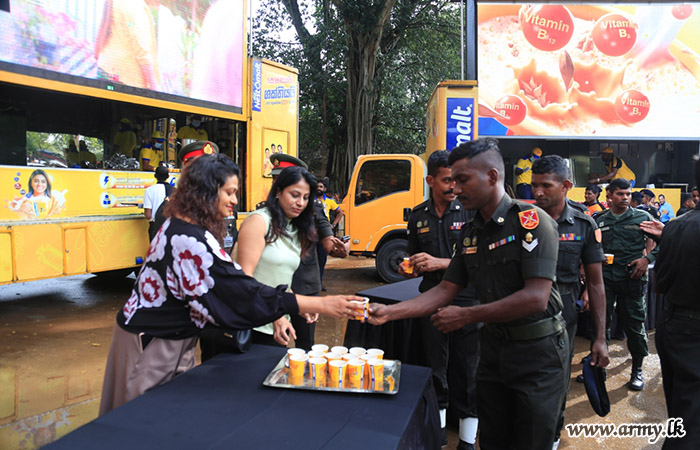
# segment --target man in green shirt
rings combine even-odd
[[[451,332],[473,322],[486,323],[481,338],[481,357],[477,371],[477,408],[480,425],[479,442],[481,448],[506,449],[547,449],[553,446],[556,426],[567,383],[565,368],[568,363],[568,340],[561,312],[562,302],[555,284],[558,245],[557,224],[541,208],[509,198],[504,189],[504,163],[496,140],[487,138],[466,142],[453,149],[449,159],[455,184],[454,191],[465,209],[476,211],[475,217],[463,226],[457,247],[443,279],[438,285],[413,299],[392,305],[371,304],[369,322],[376,325],[392,320],[433,314],[433,322],[440,331]],[[473,284],[481,304],[467,307],[448,306],[467,284]]]
[[[646,313],[645,296],[647,284],[647,269],[649,264],[655,260],[658,249],[654,248],[654,241],[640,229],[641,222],[653,220],[651,215],[645,211],[630,207],[631,189],[630,182],[623,178],[616,178],[607,187],[607,197],[611,207],[595,219],[602,233],[604,253],[613,255],[612,264],[604,264],[603,269],[607,305],[606,312],[606,336],[608,340],[613,312],[616,307],[627,337],[627,344],[633,359],[629,388],[638,391],[643,389],[642,365],[644,357],[648,355],[647,337],[645,327]]]

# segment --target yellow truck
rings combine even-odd
[[[38,29],[27,28],[26,23],[58,12],[45,2],[18,2],[10,12],[3,12],[10,35],[0,59],[0,223],[0,285],[84,273],[127,274],[143,262],[148,248],[147,223],[142,210],[144,190],[156,181],[152,172],[122,170],[137,163],[139,144],[147,144],[156,130],[166,137],[161,159],[175,169],[178,130],[198,119],[208,138],[241,167],[244,184],[241,188],[239,211],[251,211],[271,187],[269,155],[275,151],[297,155],[298,111],[298,70],[263,59],[247,57],[246,2],[218,2],[200,14],[186,14],[189,8],[172,9],[183,20],[164,21],[170,16],[160,13],[156,21],[159,33],[153,36],[154,57],[135,74],[127,70],[144,61],[138,58],[123,67],[103,64],[111,47],[120,45],[125,51],[134,45],[128,38],[132,26],[113,16],[106,42],[99,42],[95,19],[103,16],[86,2],[60,13],[62,21]],[[66,148],[83,140],[96,157],[94,163],[76,164]],[[235,14],[224,17],[226,28],[202,26],[218,19],[215,6],[230,7]],[[133,132],[134,148],[116,148],[118,133]],[[186,37],[192,48],[169,45]],[[169,182],[175,184],[178,173],[174,170]],[[73,30],[67,36],[64,27]],[[31,36],[34,31],[45,36]],[[41,37],[43,46],[35,45]]]
[[[406,254],[406,223],[412,208],[428,198],[429,190],[425,180],[427,173],[426,160],[433,151],[444,149],[451,149],[463,142],[477,138],[478,103],[476,81],[454,81],[448,80],[437,84],[428,104],[426,118],[426,151],[421,157],[408,154],[363,155],[359,157],[353,171],[347,194],[341,205],[345,215],[345,234],[350,236],[350,255],[375,257],[377,270],[381,278],[388,283],[404,279],[398,274],[398,265]]]

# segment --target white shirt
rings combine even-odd
[[[150,221],[153,222],[155,221],[155,213],[160,206],[164,200],[166,196],[165,187],[163,184],[157,183],[147,188],[144,193],[144,209],[151,209],[152,213]]]

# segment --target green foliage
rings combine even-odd
[[[343,191],[346,180],[330,171],[339,164],[329,164],[333,159],[344,160],[347,143],[346,115],[353,111],[353,99],[347,104],[349,45],[371,32],[386,1],[372,0],[299,0],[298,15],[300,22],[294,31],[293,14],[296,0],[266,0],[253,20],[253,54],[294,66],[299,70],[300,101],[299,147],[301,156],[315,173],[330,176],[334,186]],[[440,80],[459,77],[460,58],[459,5],[443,0],[398,0],[382,35],[377,56],[376,72],[370,88],[378,97],[371,112],[374,148],[362,148],[361,153],[421,153],[425,147],[425,111],[431,92]],[[324,110],[326,116],[325,127],[323,120]]]

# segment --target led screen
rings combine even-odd
[[[697,125],[700,121],[700,3],[688,4],[588,5],[534,4],[480,4],[478,8],[478,74],[480,101],[479,136],[531,136],[625,138],[658,138],[697,139],[700,135]]]
[[[244,0],[23,0],[11,0],[10,12],[0,11],[0,69],[12,72],[143,96],[239,112],[242,106],[243,68],[245,54],[244,41]]]

